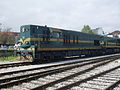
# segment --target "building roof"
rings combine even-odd
[[[107,35],[119,34],[120,34],[120,31],[118,30],[115,31],[110,33]]]
[[[10,33],[8,34],[13,35],[17,36],[21,33],[17,32],[0,32],[0,34]]]

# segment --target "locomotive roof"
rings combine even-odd
[[[91,34],[85,33],[75,30],[70,30],[57,28],[52,27],[48,27],[49,28],[55,31],[60,32],[64,31],[65,32],[74,32],[81,33],[87,35],[102,36],[102,35]],[[47,27],[47,26],[48,25],[42,26],[38,25],[34,25],[30,24],[31,25],[22,25],[22,27],[25,26],[33,26],[36,27],[34,26],[39,27]],[[116,38],[111,37],[107,37],[107,38],[116,39]]]

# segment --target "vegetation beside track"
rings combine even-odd
[[[0,62],[7,61],[17,61],[18,60],[18,56],[5,56],[7,57],[3,56],[5,57],[0,57]]]

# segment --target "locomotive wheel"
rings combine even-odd
[[[21,56],[19,57],[19,61],[31,61],[32,62],[33,61],[33,57],[31,55],[27,55],[25,56]]]
[[[24,60],[29,61],[33,61],[33,57],[30,55],[25,55],[27,56],[23,56]]]

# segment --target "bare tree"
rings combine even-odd
[[[0,44],[14,44],[15,42],[15,37],[13,33],[11,31],[12,28],[7,27],[7,28],[2,29],[2,32],[0,32]]]

